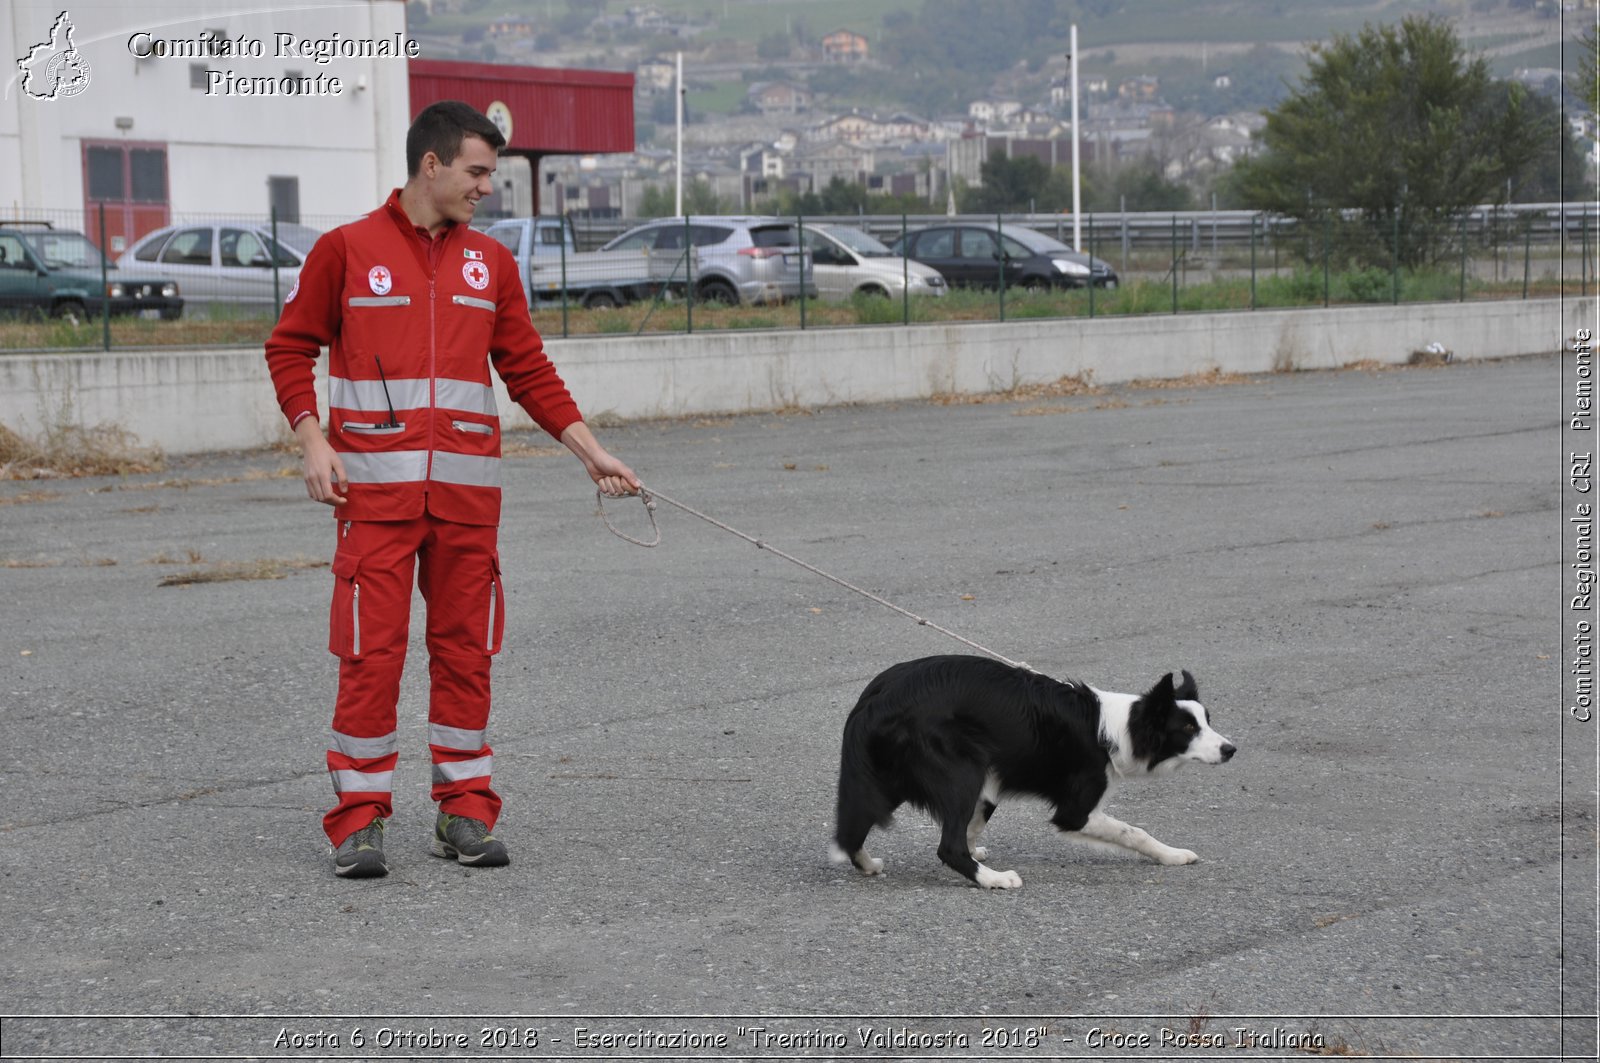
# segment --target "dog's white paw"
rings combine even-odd
[[[989,852],[987,848],[979,845],[971,850],[971,855],[973,859],[980,862],[988,858]]]
[[[864,851],[860,853],[862,859],[861,864],[857,866],[863,875],[872,876],[882,873],[884,862],[880,859],[870,857]],[[841,849],[836,843],[831,843],[829,849],[829,857],[832,862],[842,864],[856,864],[852,855]]]
[[[1184,849],[1168,848],[1165,852],[1161,853],[1158,859],[1162,864],[1172,866],[1191,864],[1196,862],[1200,859],[1195,852]]]
[[[1013,871],[995,871],[980,864],[976,874],[976,881],[979,886],[986,889],[1013,889],[1022,887],[1022,881],[1019,875]]]

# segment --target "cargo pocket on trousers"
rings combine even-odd
[[[502,643],[505,621],[504,595],[501,577],[499,556],[497,551],[491,555],[490,582],[488,593],[488,612],[485,636],[485,650],[490,656],[498,653]]]
[[[339,550],[335,555],[332,565],[335,583],[330,621],[330,652],[344,659],[358,658],[361,654],[361,581],[360,574],[361,556]]]

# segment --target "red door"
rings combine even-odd
[[[170,223],[166,145],[162,143],[85,140],[83,144],[83,157],[85,200],[84,231],[97,246],[101,244],[100,215],[104,209],[106,247],[101,249],[114,259],[142,235]]]

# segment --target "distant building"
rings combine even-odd
[[[1119,85],[1117,92],[1119,98],[1131,102],[1151,102],[1159,97],[1159,79],[1148,74],[1122,81]]]
[[[1019,100],[976,100],[969,104],[967,115],[980,124],[987,124],[1004,120],[1023,110],[1023,106]]]
[[[674,63],[660,58],[645,60],[636,70],[636,88],[643,95],[657,95],[670,93],[674,88],[676,80],[676,67]]]
[[[536,26],[530,21],[509,16],[491,20],[487,28],[488,35],[497,38],[531,38],[537,31]]]
[[[807,89],[789,82],[764,82],[752,84],[747,93],[747,100],[764,115],[781,114],[797,114],[810,109],[811,95]]]
[[[870,45],[864,36],[841,28],[825,36],[822,41],[824,58],[829,62],[848,63],[862,62],[870,58]]]

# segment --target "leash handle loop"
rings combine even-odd
[[[641,489],[639,496],[644,504],[654,538],[647,542],[624,533],[614,526],[607,516],[604,504],[605,494],[597,488],[596,493],[598,513],[608,530],[618,537],[631,544],[647,548],[657,547],[661,540],[661,533],[655,517],[655,499],[649,491]]]

